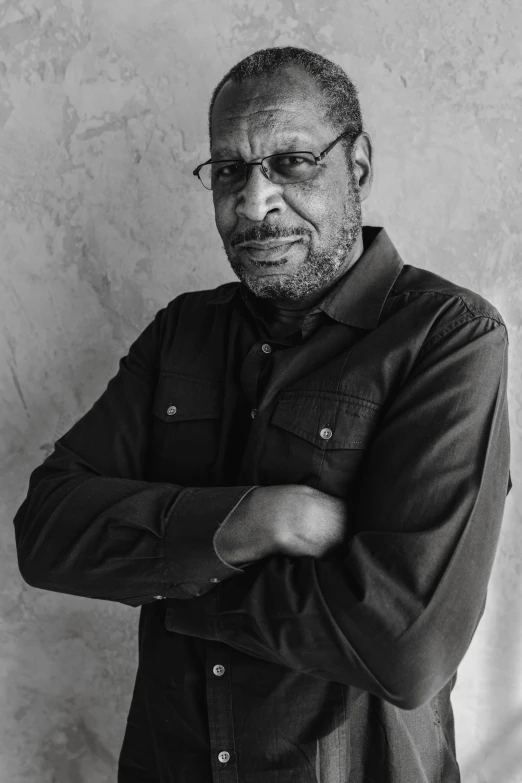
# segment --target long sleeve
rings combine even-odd
[[[154,600],[154,596],[188,598],[214,588],[218,581],[244,572],[223,562],[214,550],[213,539],[218,527],[251,487],[187,487],[147,480],[147,466],[150,453],[151,407],[158,374],[158,364],[166,310],[162,310],[131,347],[127,356],[121,360],[119,370],[97,402],[56,444],[54,451],[32,474],[27,495],[14,520],[20,572],[29,585],[55,591],[116,601],[135,606]]]
[[[451,679],[468,647],[482,613],[500,528],[509,477],[509,434],[506,398],[507,338],[504,326],[493,318],[478,316],[445,327],[426,342],[408,377],[386,408],[362,468],[353,522],[355,532],[346,548],[321,559],[276,556],[252,565],[244,575],[220,586],[215,592],[188,602],[168,602],[167,627],[180,633],[221,641],[249,655],[310,675],[364,689],[408,710],[429,700]]]

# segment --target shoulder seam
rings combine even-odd
[[[470,323],[474,320],[485,319],[492,321],[505,330],[507,335],[507,330],[504,322],[497,319],[486,313],[479,312],[478,314],[471,313],[471,316],[461,316],[445,326],[424,342],[419,353],[419,358],[428,350],[441,339],[448,334],[454,331],[460,326],[466,323]]]
[[[453,298],[460,301],[466,308],[472,317],[483,316],[495,321],[501,325],[505,326],[504,322],[501,317],[496,317],[493,312],[480,309],[475,306],[461,293],[457,291],[441,291],[434,289],[425,289],[421,290],[415,289],[407,289],[399,291],[394,287],[389,294],[399,297],[405,294],[416,294],[420,296],[426,294],[440,296],[449,299]]]

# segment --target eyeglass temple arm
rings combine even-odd
[[[340,140],[349,135],[350,135],[350,131],[346,131],[336,139],[316,158],[316,162],[321,162],[329,152]]]

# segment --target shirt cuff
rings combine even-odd
[[[217,583],[236,575],[245,573],[243,569],[228,564],[218,554],[214,545],[214,537],[217,531],[243,499],[254,488],[254,486],[234,487],[187,488],[181,492],[171,510],[167,523],[165,535],[165,555],[167,563],[167,578],[180,598],[200,596],[212,589]]]
[[[217,538],[233,514],[251,491],[258,486],[252,486],[247,491],[239,500],[230,511],[219,527],[214,536],[213,542],[215,551],[220,560],[226,565],[232,568],[235,568],[223,558],[219,551],[217,543]],[[244,568],[252,564],[255,560],[243,563],[243,568]]]

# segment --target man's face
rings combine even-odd
[[[318,166],[316,177],[305,182],[281,185],[269,181],[258,166],[252,167],[248,181],[240,191],[224,194],[213,190],[216,224],[234,272],[256,296],[279,300],[300,301],[326,289],[350,264],[361,229],[361,211],[358,181],[348,164],[342,144],[338,144]],[[240,84],[228,82],[219,93],[213,110],[211,159],[241,159],[248,162],[281,152],[308,151],[318,155],[341,133],[325,120],[324,102],[313,80],[301,70],[293,67],[282,69],[267,79],[256,78]]]

